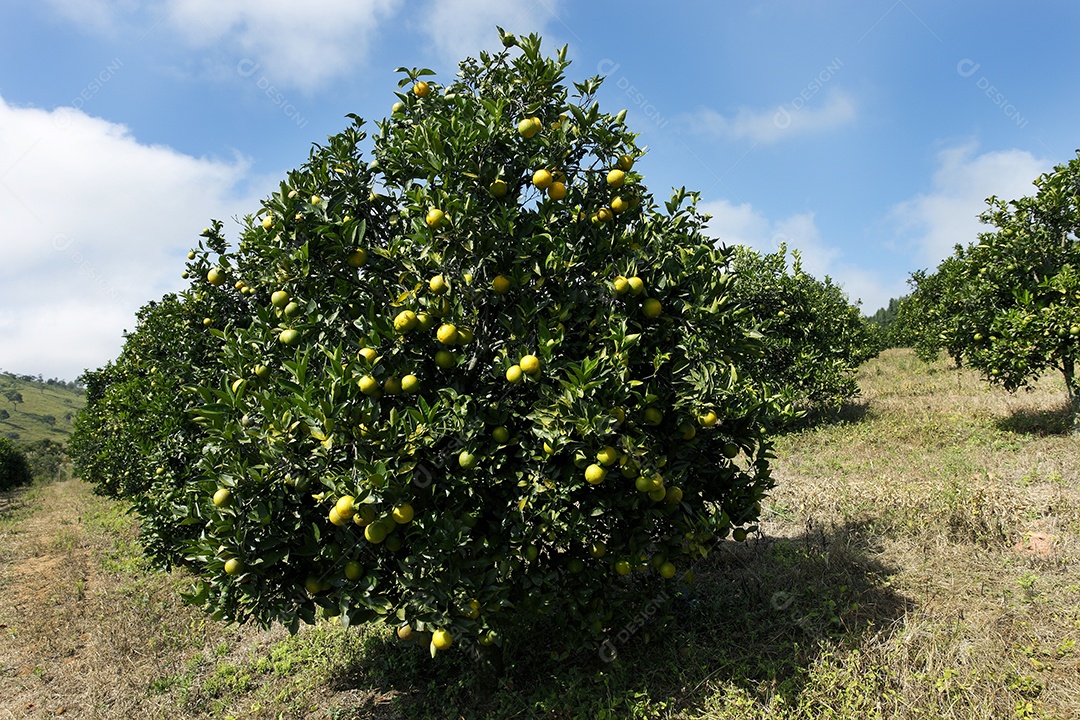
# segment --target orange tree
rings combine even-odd
[[[564,86],[565,47],[552,59],[540,54],[540,38],[503,35],[505,51],[464,61],[457,80],[443,86],[424,69],[405,70],[390,117],[376,125],[371,160],[361,156],[367,136],[362,119],[326,141],[246,221],[236,251],[228,252],[216,222],[186,270],[195,280],[182,302],[212,308],[197,332],[217,343],[201,380],[192,384],[199,458],[184,475],[167,475],[168,501],[144,504],[162,544],[200,577],[189,598],[220,618],[299,625],[327,612],[349,623],[384,619],[402,635],[428,638],[432,653],[452,646],[495,645],[530,616],[546,618],[568,642],[620,628],[642,605],[678,595],[663,591],[724,536],[745,537],[771,484],[764,421],[776,408],[745,368],[760,346],[732,292],[731,254],[704,237],[695,194],[680,190],[659,206],[633,167],[641,154],[623,116],[602,113],[593,99],[600,77]]]
[[[753,375],[767,381],[783,400],[785,411],[773,419],[781,427],[808,413],[835,412],[847,400],[859,394],[855,374],[859,366],[879,352],[882,337],[855,305],[850,304],[843,290],[828,278],[818,280],[803,270],[799,253],[794,250],[789,268],[786,244],[774,253],[759,253],[747,247],[736,248],[734,267],[739,279],[735,286],[735,295],[748,309],[755,325],[762,335],[763,353],[747,368]]]
[[[180,521],[164,508],[185,507],[187,483],[195,481],[204,435],[189,413],[199,398],[188,387],[220,374],[217,357],[219,342],[205,331],[211,324],[209,316],[241,319],[237,297],[213,296],[195,287],[183,296],[168,295],[139,309],[135,330],[126,333],[121,355],[100,369],[85,372],[80,379],[86,386],[86,404],[76,417],[68,448],[75,472],[92,484],[98,494],[130,500],[142,518],[141,538],[151,560],[166,567],[183,562],[183,540],[196,537],[200,529],[194,524]],[[222,252],[226,245],[213,243]],[[218,231],[205,230],[208,237]]]
[[[963,304],[958,289],[962,287],[959,279],[963,269],[962,255],[947,258],[931,273],[921,270],[913,272],[908,281],[914,291],[901,301],[895,323],[898,333],[908,339],[909,344],[914,348],[919,358],[928,363],[935,361],[943,348],[959,367],[963,362],[963,337],[971,332],[963,327],[963,323],[954,323],[952,317],[961,317]]]
[[[942,262],[935,275],[917,275],[910,311],[927,317],[920,348],[927,358],[943,347],[956,359],[982,372],[988,380],[1011,391],[1023,387],[1049,370],[1060,371],[1065,379],[1073,431],[1080,430],[1080,385],[1075,372],[1080,349],[1080,154],[1072,160],[1035,179],[1036,195],[1006,202],[992,196],[980,219],[995,229],[980,234],[978,241],[966,247],[958,246],[954,255]]]

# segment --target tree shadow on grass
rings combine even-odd
[[[494,693],[479,693],[468,652],[441,653],[432,661],[426,650],[383,639],[375,640],[347,675],[351,685],[394,698],[383,715],[368,708],[358,717],[431,718],[555,718],[648,716],[661,710],[692,715],[706,707],[719,686],[737,688],[764,704],[770,696],[783,695],[788,707],[796,705],[809,669],[826,649],[853,646],[903,618],[911,603],[889,587],[888,578],[895,571],[875,559],[876,551],[864,542],[864,526],[851,524],[828,529],[812,529],[792,538],[759,538],[740,544],[725,540],[695,571],[698,576],[692,588],[670,580],[670,592],[678,594],[669,623],[663,626],[648,616],[623,628],[609,628],[596,642],[560,658],[552,658],[552,637],[540,622],[506,646],[507,670]]]
[[[811,409],[797,419],[776,431],[781,434],[796,432],[821,427],[856,424],[866,422],[874,417],[868,400],[847,400],[837,409]]]
[[[0,491],[0,522],[14,518],[19,511],[26,506],[26,502],[22,497],[22,493],[17,489],[11,489]]]
[[[1042,437],[1069,434],[1072,429],[1072,420],[1071,409],[1067,401],[1059,407],[1047,410],[1029,409],[1021,409],[1004,418],[998,420],[994,423],[999,430],[1018,434],[1038,436]]]

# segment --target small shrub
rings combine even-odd
[[[0,438],[0,491],[11,489],[31,482],[33,476],[25,454],[7,438]]]

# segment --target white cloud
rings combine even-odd
[[[937,167],[931,179],[931,191],[896,204],[888,212],[886,220],[900,238],[899,246],[910,248],[911,265],[933,268],[945,257],[952,254],[955,245],[972,242],[987,228],[979,223],[978,216],[985,208],[985,198],[995,195],[1005,200],[1032,194],[1035,190],[1032,182],[1038,175],[1051,169],[1052,163],[1020,150],[1006,150],[977,154],[974,143],[944,150],[939,154]],[[708,225],[711,233],[725,243],[747,245],[761,252],[774,252],[782,241],[801,252],[805,270],[818,278],[829,276],[843,287],[852,301],[862,299],[862,310],[868,314],[910,291],[904,280],[844,262],[844,252],[822,239],[812,213],[797,214],[776,220],[770,219],[747,203],[736,205],[724,200],[702,203],[702,209],[713,216]]]
[[[255,210],[257,198],[241,196],[240,186],[247,181],[248,163],[241,158],[225,161],[189,157],[166,147],[141,145],[125,127],[94,118],[67,107],[51,111],[10,106],[0,98],[0,277],[5,300],[0,309],[0,369],[73,379],[86,367],[96,368],[119,353],[122,329],[132,329],[136,308],[182,286],[183,254],[196,243],[202,227],[213,217],[225,220]]]
[[[307,6],[288,0],[262,0],[258,3],[214,0],[153,0],[141,3],[136,0],[46,0],[57,15],[89,32],[115,37],[121,34],[167,44],[175,37],[189,47],[212,49],[225,55],[225,59],[205,58],[211,76],[218,80],[251,70],[255,65],[266,80],[278,87],[312,90],[323,87],[332,80],[356,69],[365,61],[379,24],[389,19],[403,4],[402,0],[327,0]]]
[[[524,34],[535,32],[541,33],[552,20],[557,19],[558,0],[433,0],[422,14],[422,28],[429,36],[440,56],[455,67],[457,63],[467,57],[476,57],[480,50],[492,50],[501,48],[496,29],[496,24],[509,32]]]
[[[772,241],[770,223],[766,217],[753,209],[749,202],[735,205],[726,200],[719,200],[703,203],[699,206],[701,210],[711,216],[707,226],[709,233],[725,245],[745,245],[760,250],[771,251],[776,249],[776,243]]]
[[[726,245],[744,245],[765,253],[777,252],[781,244],[786,244],[789,254],[797,250],[800,255],[803,269],[821,281],[827,276],[843,288],[852,303],[861,301],[863,313],[871,314],[879,307],[887,305],[889,299],[904,294],[906,286],[901,282],[885,283],[877,272],[842,262],[843,254],[839,248],[823,241],[813,213],[799,213],[777,220],[771,220],[747,203],[735,205],[724,199],[700,204],[701,210],[712,216],[708,224],[708,232]]]
[[[463,58],[501,47],[495,30],[497,24],[514,33],[542,32],[557,17],[561,0],[431,0],[419,9],[400,0],[327,0],[310,6],[289,0],[262,0],[258,3],[215,0],[83,0],[45,0],[58,16],[92,33],[115,37],[121,34],[149,38],[166,44],[176,37],[183,45],[221,53],[203,60],[203,68],[216,81],[254,72],[276,87],[306,91],[321,89],[334,80],[363,66],[381,27],[394,21],[424,35],[439,56],[454,69]]]
[[[305,5],[289,0],[262,0],[258,3],[223,2],[219,0],[187,0],[167,5],[169,22],[179,30],[187,41],[197,46],[213,45],[221,49],[230,49],[230,55],[243,56],[260,64],[266,76],[276,85],[313,89],[355,68],[367,55],[368,47],[380,21],[392,16],[401,0],[324,0],[318,4]]]
[[[840,253],[838,249],[826,245],[821,239],[813,213],[800,213],[775,221],[770,220],[747,203],[733,205],[725,199],[701,204],[701,209],[712,216],[708,224],[708,231],[725,244],[748,246],[760,252],[776,252],[783,243],[790,250],[798,250],[801,256],[803,268],[812,275],[823,278],[830,270]]]
[[[894,205],[886,216],[903,240],[928,267],[934,267],[944,258],[952,254],[955,244],[965,245],[976,240],[978,233],[989,229],[978,221],[978,215],[986,208],[985,199],[993,195],[1005,200],[1033,194],[1036,190],[1032,182],[1038,175],[1051,169],[1052,163],[1035,157],[1026,151],[1014,150],[993,151],[977,155],[974,142],[965,145],[947,149],[938,154],[939,165],[932,178],[931,191]]]
[[[100,34],[115,36],[119,29],[121,17],[138,9],[139,0],[46,0],[46,4],[50,6],[55,13],[72,23]]]
[[[688,119],[689,126],[697,132],[721,137],[726,139],[747,140],[757,143],[771,143],[798,136],[826,132],[852,122],[856,116],[855,102],[840,90],[826,91],[822,107],[812,107],[807,103],[790,103],[766,110],[753,110],[742,106],[733,116],[727,117],[711,109],[704,109]]]

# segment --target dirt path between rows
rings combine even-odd
[[[122,571],[134,561],[121,546],[134,540],[134,532],[116,505],[95,496],[83,481],[73,480],[0,495],[0,663],[0,720],[64,716],[82,718],[125,717],[167,717],[179,713],[164,694],[155,698],[151,683],[183,671],[183,664],[192,657],[192,635],[198,636],[200,628],[168,588],[168,575],[152,582]]]
[[[261,674],[230,690],[219,669],[249,664],[253,658],[265,658],[273,646],[289,637],[285,628],[226,625],[212,620],[199,609],[184,605],[181,595],[191,581],[184,574],[158,572],[145,565],[137,541],[136,524],[119,503],[94,495],[90,486],[78,479],[0,494],[0,720],[55,718],[150,720],[212,717],[337,718],[342,708],[371,707],[387,699],[376,693],[340,687],[303,688],[292,687],[289,675]]]
[[[81,611],[73,612],[72,593],[84,592],[89,584],[89,553],[79,523],[70,519],[68,501],[75,493],[75,480],[35,490],[10,493],[0,503],[0,580],[3,590],[0,600],[0,675],[4,680],[5,691],[0,694],[0,717],[47,717],[69,712],[70,708],[60,702],[41,704],[38,699],[53,676],[70,677],[78,664],[79,651],[84,649],[87,637]]]

